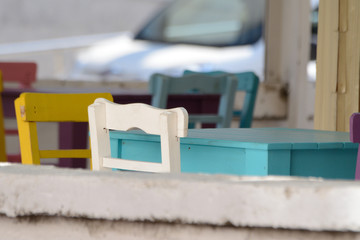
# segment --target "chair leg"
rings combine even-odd
[[[37,131],[36,123],[34,122],[26,122],[21,119],[21,104],[23,107],[23,103],[21,103],[21,98],[20,100],[19,98],[15,100],[15,107],[16,113],[17,123],[19,134],[19,138],[21,154],[21,159],[23,164],[34,164],[39,165],[40,163],[40,158],[38,142]]]

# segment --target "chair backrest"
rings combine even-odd
[[[355,143],[360,143],[360,113],[353,113],[351,117],[350,118],[350,140]],[[358,149],[357,162],[356,164],[355,177],[356,180],[360,180],[360,149]]]
[[[111,93],[93,93],[71,94],[32,93],[22,93],[15,101],[15,108],[19,135],[22,164],[40,164],[40,158],[90,158],[91,154],[89,149],[55,150],[39,150],[36,122],[88,122],[87,107],[94,102],[94,100],[101,97],[112,101],[113,99]]]
[[[253,116],[256,99],[257,91],[258,91],[259,79],[257,75],[253,72],[231,73],[220,71],[209,72],[203,73],[186,70],[183,75],[194,74],[204,74],[214,76],[219,76],[229,74],[236,75],[238,83],[237,86],[237,90],[246,92],[242,108],[239,112],[238,110],[233,112],[233,116],[240,117],[240,121],[239,126],[241,128],[247,128],[251,127]]]
[[[32,62],[0,62],[0,70],[2,71],[3,75],[3,81],[6,82],[16,82],[20,84],[20,87],[26,88],[30,88],[32,84],[36,81],[37,65],[36,63]]]
[[[150,91],[152,94],[152,106],[160,108],[166,108],[168,96],[170,94],[184,94],[193,92],[199,94],[217,94],[221,96],[217,115],[209,114],[199,115],[191,114],[189,117],[189,122],[194,123],[194,122],[209,123],[216,123],[218,127],[230,127],[237,82],[236,77],[231,75],[213,76],[195,74],[178,77],[173,77],[161,74],[152,74],[149,84]]]
[[[180,172],[180,142],[179,138],[187,136],[187,132],[188,116],[187,112],[184,108],[164,109],[160,109],[144,104],[138,103],[121,105],[110,102],[104,99],[97,99],[94,103],[88,107],[91,143],[93,170],[101,170],[114,168],[128,170],[154,172]],[[147,133],[160,135],[161,143],[161,163],[153,163],[115,158],[111,158],[109,130],[113,130],[126,131],[135,128],[141,129]]]
[[[3,82],[7,82],[18,83],[20,88],[31,88],[31,86],[36,80],[37,64],[33,62],[0,62],[0,70],[3,74],[2,73],[1,86],[1,93],[3,90]],[[0,124],[2,129],[5,129],[0,131],[0,153],[1,157],[4,161],[17,162],[21,162],[21,154],[17,153],[6,154],[5,139],[5,135],[18,135],[17,129],[13,128],[5,128],[3,118],[3,109],[1,109],[1,117]],[[2,132],[5,132],[4,136],[2,136]]]

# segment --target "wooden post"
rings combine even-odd
[[[349,120],[352,113],[359,112],[359,89],[360,57],[360,0],[321,0],[319,8],[318,49],[317,47],[317,69],[316,92],[315,117],[315,128],[324,130],[349,131]]]
[[[288,127],[299,128],[313,128],[312,122],[308,120],[313,111],[313,99],[311,95],[311,83],[307,80],[306,68],[309,60],[310,48],[310,17],[311,9],[309,1],[289,0],[268,0],[266,27],[266,63],[265,80],[267,84],[276,83],[282,83],[288,85]]]

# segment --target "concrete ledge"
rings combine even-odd
[[[197,240],[217,240],[221,239],[232,240],[248,240],[252,239],[259,240],[298,240],[302,239],[311,240],[360,240],[360,233],[354,232],[318,232],[299,230],[293,230],[266,228],[250,228],[223,226],[195,225],[183,224],[179,224],[140,222],[114,221],[81,219],[58,217],[46,217],[10,218],[0,217],[0,225],[1,235],[0,239],[13,240],[23,239],[32,240],[46,239],[57,240],[116,240],[120,239],[139,240],[167,240],[171,239],[182,240],[196,239]]]
[[[94,172],[83,170],[60,169],[46,166],[33,166],[12,165],[0,167],[0,214],[4,214],[2,219],[9,217],[33,216],[79,217],[91,220],[98,219],[113,221],[123,220],[131,222],[137,221],[190,224],[198,224],[218,226],[249,227],[257,227],[327,231],[360,231],[360,183],[348,181],[323,181],[319,179],[308,179],[273,177],[258,178],[254,177],[245,177],[183,174],[179,175],[134,173],[126,172]]]

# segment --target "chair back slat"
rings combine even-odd
[[[70,94],[66,94],[28,93],[24,93],[20,95],[24,100],[24,104],[21,108],[21,117],[24,121],[45,122],[88,122],[87,107],[93,103],[97,98],[104,97],[108,99],[112,99],[111,93],[88,93]]]
[[[160,115],[167,112],[177,112],[178,122],[184,125],[177,125],[178,130],[177,134],[180,138],[187,134],[186,130],[188,122],[188,118],[186,110],[183,108],[178,108],[170,109],[166,110],[153,107],[146,104],[139,103],[135,104],[127,104],[121,105],[113,103],[107,103],[106,105],[107,109],[106,114],[106,128],[110,129],[114,129],[124,131],[130,130],[133,128],[138,128],[144,131],[149,134],[155,134],[160,135],[161,127],[153,127],[156,126],[160,126],[161,122]]]
[[[239,112],[239,110],[233,112],[233,116],[240,117],[239,127],[244,128],[251,127],[257,94],[259,83],[259,78],[252,72],[228,73],[223,71],[219,71],[207,72],[203,73],[186,70],[183,75],[190,75],[197,74],[202,75],[219,76],[223,76],[229,74],[233,75],[237,77],[237,90],[246,92],[242,108]]]
[[[224,93],[226,86],[226,76],[222,77],[218,77],[210,78],[207,76],[189,75],[179,78],[177,78],[160,74],[155,74],[151,79],[151,84],[150,82],[151,89],[151,93],[154,93],[157,84],[160,84],[161,81],[169,81],[169,85],[167,90],[168,94],[177,94],[192,93],[207,94],[220,94]]]
[[[212,94],[221,95],[218,111],[217,115],[221,118],[211,118],[214,119],[221,119],[214,122],[219,127],[230,127],[232,114],[235,95],[237,81],[235,76],[229,75],[214,76],[195,74],[191,74],[180,77],[173,77],[161,74],[155,74],[150,77],[149,88],[152,95],[152,105],[159,108],[166,108],[168,96],[171,94],[187,94],[191,93],[198,94]],[[192,118],[189,119],[196,119]]]

